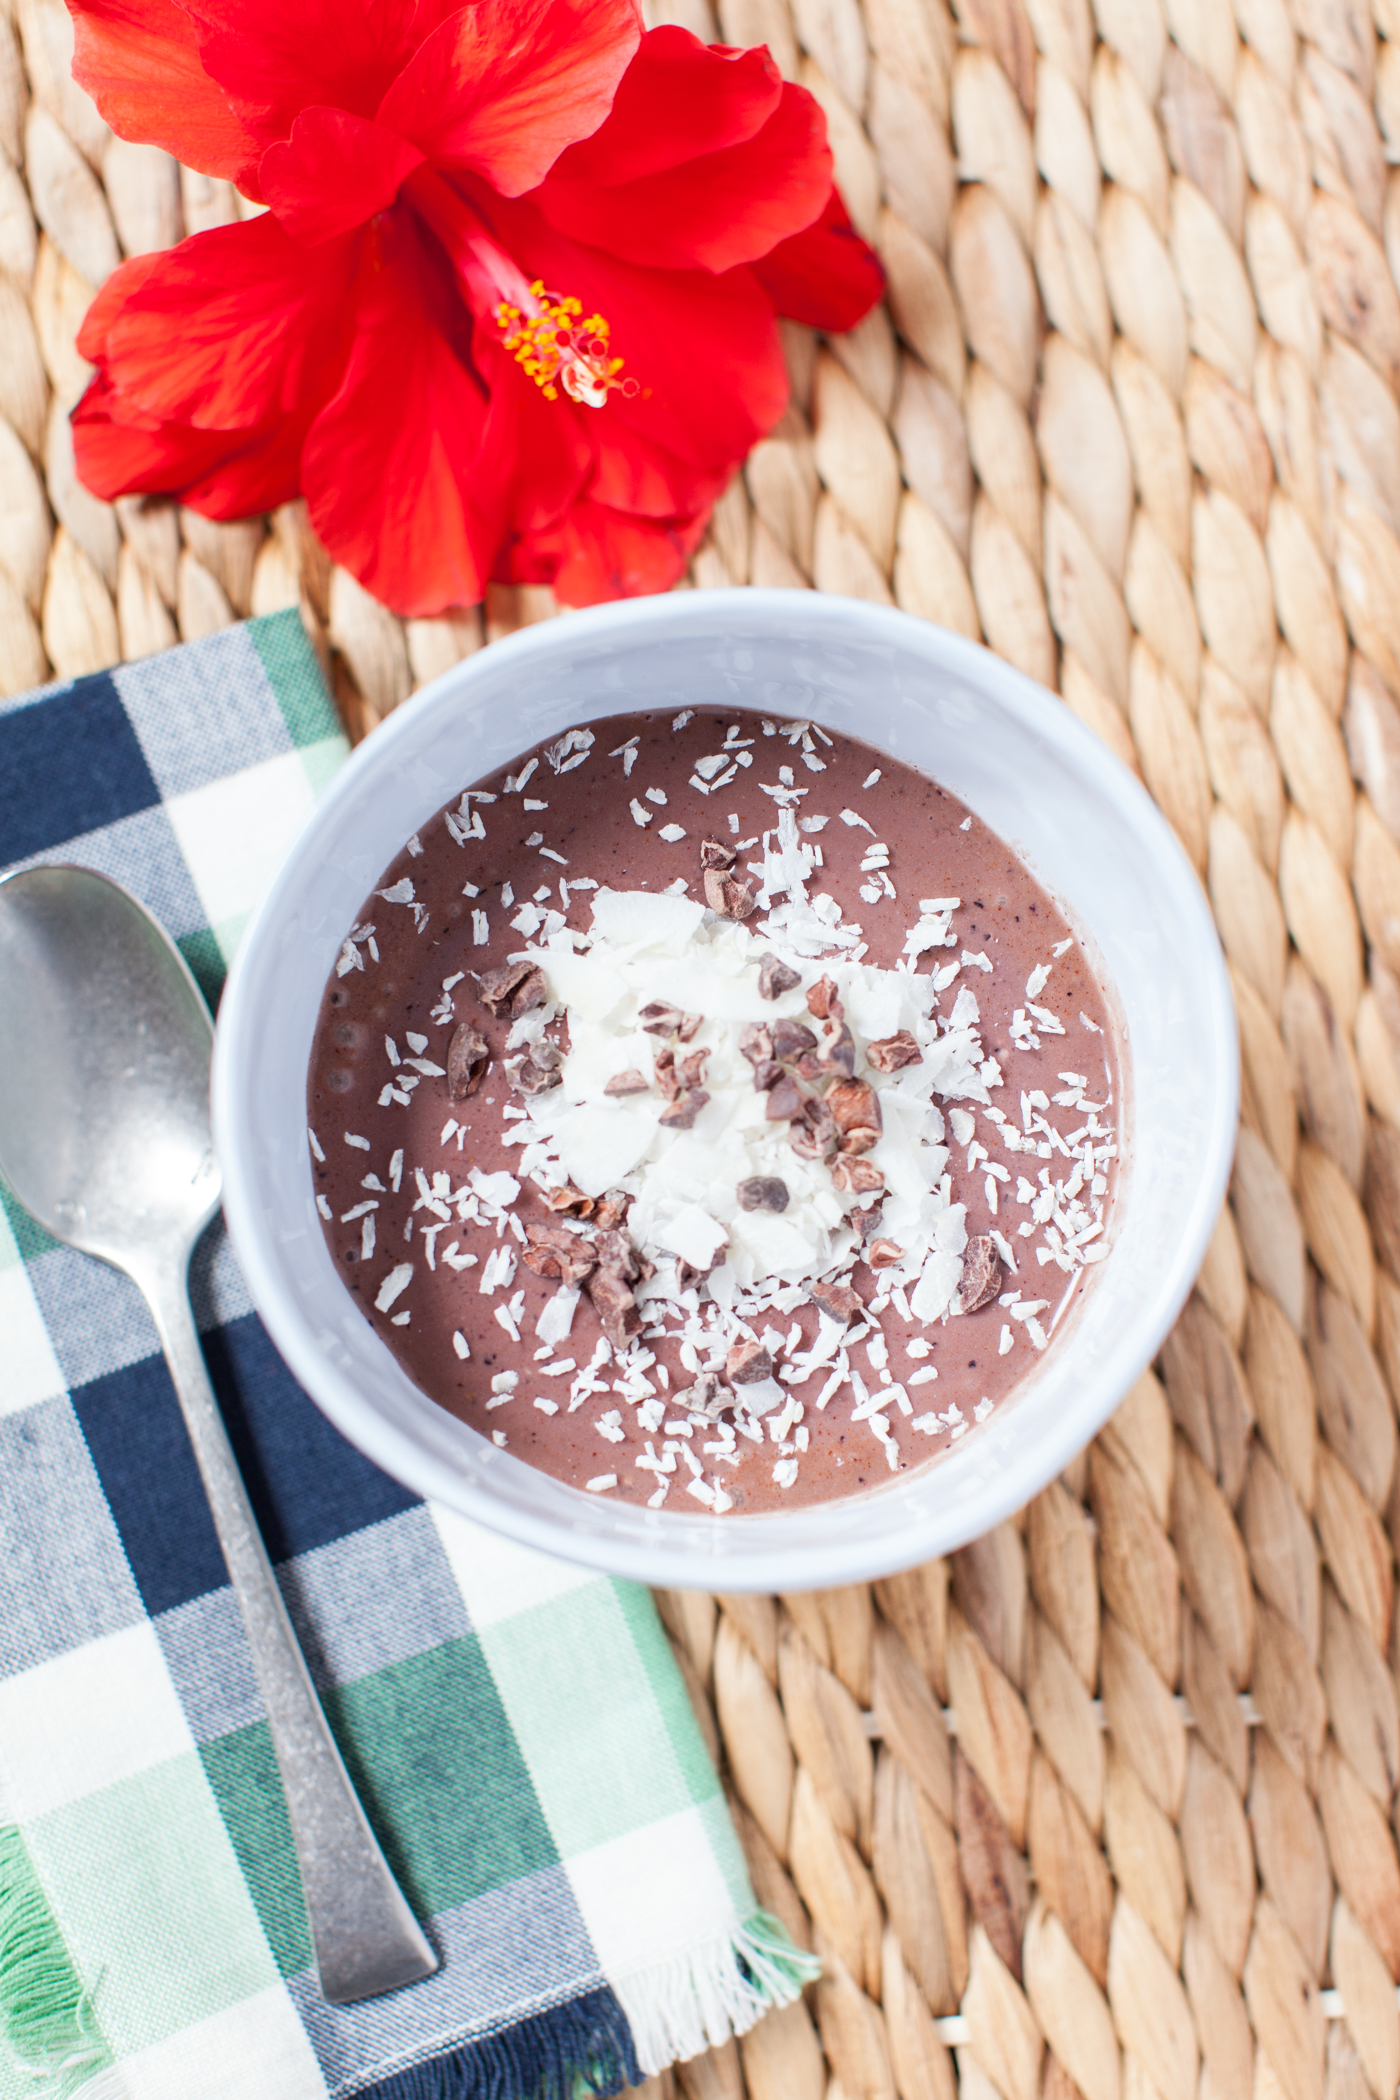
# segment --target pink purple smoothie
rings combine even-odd
[[[934,1458],[1001,1403],[1061,1333],[1109,1245],[1125,1055],[1104,990],[1058,909],[1007,846],[937,784],[861,743],[736,709],[614,717],[526,754],[437,813],[379,878],[326,988],[308,1079],[314,1189],[339,1272],[389,1349],[424,1393],[520,1458],[581,1489],[727,1520],[876,1488]]]

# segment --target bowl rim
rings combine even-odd
[[[1237,1021],[1219,936],[1201,882],[1162,812],[1139,781],[1057,696],[978,643],[900,611],[827,593],[736,587],[724,590],[672,593],[591,607],[521,629],[464,659],[398,706],[336,772],[243,932],[220,1003],[211,1076],[211,1108],[228,1228],[254,1306],[294,1378],[348,1440],[401,1484],[518,1542],[606,1573],[656,1584],[768,1592],[874,1579],[954,1549],[1017,1512],[1086,1447],[1156,1355],[1196,1280],[1223,1203],[1233,1162],[1239,1107],[1240,1069]],[[721,634],[730,613],[786,614],[814,631],[857,614],[872,640],[897,648],[916,637],[930,670],[945,667],[994,696],[1011,715],[1027,719],[1094,794],[1104,797],[1142,836],[1166,889],[1165,901],[1205,973],[1199,988],[1208,1029],[1202,1052],[1215,1077],[1199,1175],[1186,1224],[1142,1322],[1112,1344],[1094,1371],[1097,1401],[1088,1413],[1077,1407],[1036,1436],[1031,1464],[1010,1463],[978,1481],[908,1550],[914,1526],[904,1526],[895,1560],[872,1540],[833,1539],[827,1554],[780,1544],[736,1558],[699,1559],[652,1525],[633,1540],[569,1531],[478,1486],[383,1415],[325,1353],[276,1257],[275,1237],[258,1206],[239,1076],[254,1040],[258,1017],[245,990],[276,934],[285,901],[343,803],[357,796],[364,774],[379,771],[431,711],[468,702],[477,679],[558,648],[561,631],[597,642],[701,616]],[[716,1524],[775,1527],[786,1520],[780,1511]],[[847,1509],[866,1497],[843,1497],[811,1508]],[[683,1519],[693,1536],[701,1512]]]

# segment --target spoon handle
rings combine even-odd
[[[207,1372],[182,1268],[172,1264],[164,1276],[141,1279],[183,1412],[233,1587],[243,1616],[286,1798],[323,1995],[330,2003],[351,2003],[404,1986],[434,1973],[439,1965],[380,1849],[339,1753],[283,1602]]]

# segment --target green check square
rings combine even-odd
[[[482,1629],[481,1642],[560,1854],[566,1859],[693,1805],[690,1762],[679,1757],[616,1586],[599,1578]],[[599,1683],[607,1685],[606,1701],[599,1699]]]
[[[724,1880],[737,1916],[746,1920],[757,1906],[749,1876],[748,1868],[723,1794],[716,1782],[712,1797],[697,1803],[697,1810],[719,1870]]]
[[[119,2059],[155,2043],[277,1983],[276,1966],[197,1753],[191,1750],[37,1818],[24,1829],[27,1846],[74,1965],[92,1997],[105,2037]]]
[[[251,621],[246,629],[269,681],[293,744],[299,749],[339,736],[343,752],[347,748],[341,727],[325,687],[317,657],[295,607]]]
[[[477,1636],[465,1635],[324,1694],[324,1702],[345,1761],[396,1874],[420,1918],[464,1903],[558,1862],[558,1854]]]
[[[199,1756],[281,1977],[285,1979],[311,1968],[314,1958],[285,1798],[266,1722],[259,1722],[199,1746]]]
[[[100,2072],[112,2059],[90,1995],[69,1954],[19,1828],[0,1826],[0,2100],[8,2100],[12,2090],[32,2096],[52,2087],[49,2075],[59,2063],[80,2066],[84,2080]]]
[[[216,1015],[227,972],[227,965],[218,939],[211,929],[204,927],[178,937],[177,946],[196,980],[212,1015]]]
[[[696,1722],[690,1700],[670,1649],[650,1592],[631,1582],[617,1582],[612,1585],[639,1659],[648,1676],[652,1692],[675,1757],[689,1790],[690,1799],[698,1804],[722,1798],[718,1779]]]
[[[0,1225],[0,1266],[9,1266],[5,1248],[6,1237],[12,1241],[19,1259],[28,1262],[56,1249],[58,1244],[23,1208],[4,1182],[0,1180],[0,1211],[4,1212]]]
[[[300,747],[299,756],[314,797],[318,799],[348,755],[348,743],[342,732]]]
[[[22,1265],[22,1256],[10,1222],[4,1186],[0,1183],[0,1273]]]

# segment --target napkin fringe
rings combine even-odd
[[[372,2100],[528,2100],[577,2100],[581,2092],[607,2096],[641,2083],[644,2074],[636,2056],[626,2014],[611,1989],[603,1988],[562,2003],[498,2033],[472,2039],[450,2053],[392,2075],[374,2086]]]
[[[73,1963],[18,1828],[0,1826],[0,2035],[15,2059],[37,2080],[61,2082],[66,2092],[109,2066],[110,2055],[94,2022],[91,1999]]]
[[[782,1925],[768,1913],[756,1911],[733,1930],[599,1990],[561,2004],[494,2035],[475,2038],[450,2053],[386,2078],[373,2088],[373,2100],[543,2100],[577,2100],[581,2091],[607,2096],[747,2030],[768,2010],[790,2003],[820,1972],[820,1960],[796,1948]]]
[[[769,1913],[756,1909],[738,1927],[659,1964],[612,1981],[629,2020],[638,2059],[648,2076],[697,2054],[751,2028],[765,2012],[792,2002],[820,1973],[820,1960],[796,1947],[780,1922]]]

